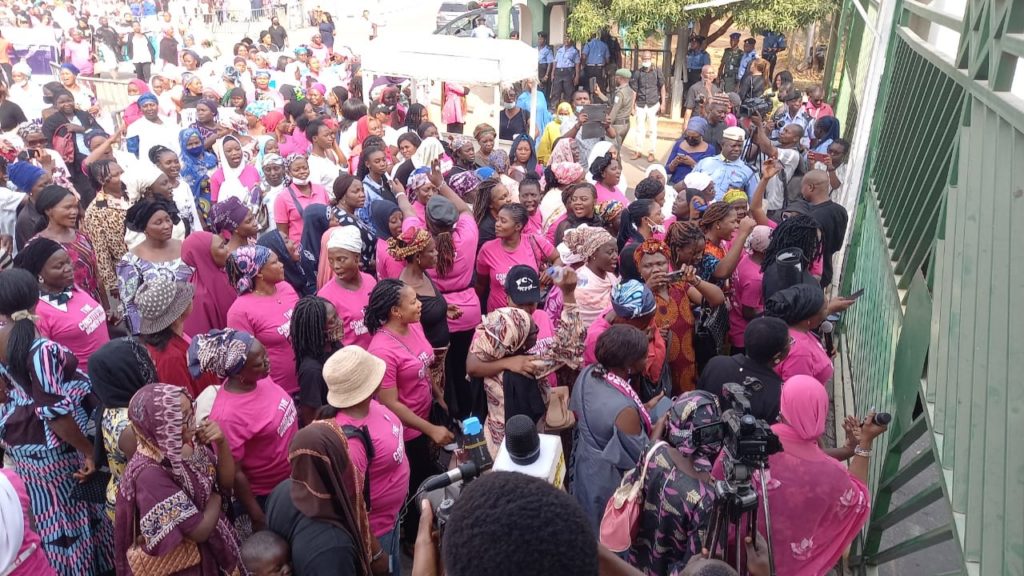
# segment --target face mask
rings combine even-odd
[[[644,60],[643,62],[642,60],[642,65],[644,68],[648,68],[651,66],[652,62],[649,60]]]
[[[700,144],[701,140],[700,138],[687,138],[685,139],[688,144],[692,146],[697,146]]]
[[[197,156],[201,155],[204,151],[205,147],[201,144],[189,147],[185,150],[192,156]]]
[[[575,109],[576,113],[578,114],[582,112],[583,108],[583,106],[576,106]]]
[[[651,229],[652,233],[657,234],[664,234],[665,230],[664,225],[655,223],[648,218],[648,223]]]
[[[309,179],[308,178],[304,179],[300,179],[292,177],[292,183],[298,186],[304,186],[308,184],[309,183]]]
[[[503,109],[507,110],[511,110],[515,107],[515,103],[510,102],[506,102],[502,104]]]

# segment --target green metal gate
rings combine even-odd
[[[837,31],[838,46],[826,80],[838,93],[836,112],[850,131],[862,109],[865,61],[873,50],[886,49],[887,62],[869,136],[867,157],[854,230],[842,279],[844,292],[864,287],[866,295],[848,312],[840,328],[838,374],[853,391],[858,414],[874,406],[894,413],[889,433],[880,438],[872,464],[873,513],[853,559],[862,566],[878,565],[951,539],[958,544],[963,560],[952,573],[989,574],[1024,574],[1024,452],[1013,441],[1024,438],[1024,392],[1013,372],[1024,364],[1024,309],[1011,299],[1024,291],[1024,101],[1009,93],[1016,68],[1024,54],[1024,2],[1017,0],[969,0],[962,18],[913,0],[897,0],[893,36],[876,43],[852,3],[859,1],[871,17],[879,7],[870,0],[846,0]],[[883,534],[943,498],[952,511],[946,523],[883,547]],[[935,25],[961,32],[955,58],[948,57],[925,39]],[[930,477],[914,495],[894,504],[896,490]],[[908,454],[911,445],[926,439],[926,450]]]

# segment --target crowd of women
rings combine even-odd
[[[884,428],[848,420],[848,446],[828,455],[817,446],[825,427],[831,360],[815,333],[824,318],[853,302],[826,298],[821,286],[822,226],[797,202],[775,223],[762,208],[766,184],[778,170],[767,160],[754,197],[733,189],[715,202],[715,181],[695,170],[677,193],[660,165],[627,190],[617,149],[609,142],[584,142],[570,106],[560,104],[540,150],[528,134],[513,134],[508,154],[496,145],[500,129],[478,124],[469,136],[440,134],[423,107],[394,85],[382,84],[362,103],[358,77],[326,90],[305,47],[297,49],[284,83],[273,86],[260,50],[241,43],[223,75],[224,90],[208,90],[198,75],[186,72],[177,91],[160,78],[132,84],[138,98],[124,113],[125,129],[106,133],[73,90],[75,70],[65,67],[67,81],[45,86],[45,120],[23,123],[4,172],[18,199],[0,217],[3,233],[13,233],[13,269],[0,272],[0,433],[6,464],[0,479],[3,524],[19,538],[0,539],[0,572],[14,574],[270,574],[289,564],[297,574],[398,574],[415,537],[421,507],[407,503],[425,479],[443,469],[468,417],[482,420],[489,452],[498,455],[508,418],[526,414],[542,432],[562,434],[569,463],[568,489],[597,535],[606,505],[621,482],[644,477],[646,501],[636,538],[622,555],[643,574],[671,575],[697,554],[713,500],[711,478],[721,445],[695,446],[692,430],[721,420],[721,384],[757,376],[758,405],[775,406],[769,418],[786,449],[773,460],[771,490],[780,574],[821,574],[836,562],[868,514],[866,471],[872,438]],[[802,277],[782,270],[795,256]]]

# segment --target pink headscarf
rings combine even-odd
[[[126,125],[130,125],[142,116],[141,111],[136,101],[132,101],[125,109],[123,113],[123,118]],[[151,93],[150,86],[143,81],[136,78],[131,80],[129,84],[136,87],[140,95]]]
[[[828,410],[828,393],[818,380],[810,376],[801,375],[793,377],[786,381],[781,395],[780,406],[780,412],[786,423],[781,425],[787,427],[787,436],[791,431],[799,440],[812,443],[816,446],[818,438],[824,434]]]

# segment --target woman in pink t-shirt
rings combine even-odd
[[[303,228],[303,210],[311,204],[321,204],[326,205],[330,203],[326,190],[318,184],[310,183],[309,178],[310,172],[308,162],[305,155],[291,154],[286,161],[290,182],[276,197],[274,207],[274,216],[277,229],[298,245],[301,241]]]
[[[529,218],[527,225],[524,231],[527,234],[533,234],[540,235],[543,231],[543,217],[540,210],[541,190],[540,180],[533,175],[528,174],[519,184],[519,202],[526,208]]]
[[[373,335],[368,351],[385,361],[386,369],[378,394],[379,401],[398,416],[405,428],[404,439],[411,470],[410,487],[416,487],[429,476],[438,472],[436,465],[431,457],[432,445],[443,446],[454,441],[454,436],[447,428],[433,424],[429,419],[433,402],[441,399],[433,397],[430,381],[430,365],[433,360],[433,349],[426,337],[420,322],[422,305],[414,289],[399,280],[387,279],[379,282],[370,295],[370,304],[366,307],[365,325]]]
[[[765,303],[765,315],[772,317],[778,317],[787,323],[792,341],[789,354],[775,369],[784,381],[798,375],[805,375],[813,377],[824,385],[831,379],[834,371],[832,362],[821,343],[811,331],[817,328],[828,314],[828,308],[821,288],[810,284],[798,284],[774,293]]]
[[[771,228],[759,225],[754,228],[747,240],[744,252],[731,280],[732,293],[729,314],[729,335],[734,354],[744,352],[744,331],[751,320],[761,315],[764,307],[762,288],[763,273],[761,267],[765,252],[770,242]]]
[[[226,268],[229,282],[234,285],[239,296],[231,306],[227,316],[227,326],[254,335],[266,349],[271,362],[270,374],[274,382],[288,393],[294,395],[299,391],[293,351],[289,340],[291,315],[298,298],[296,292],[285,280],[283,265],[275,254],[262,245],[240,247],[228,257]]]
[[[266,498],[276,485],[289,476],[288,448],[298,429],[297,412],[292,398],[269,378],[268,354],[264,346],[249,333],[228,329],[214,331],[194,337],[188,351],[189,365],[194,373],[210,373],[221,379],[223,385],[207,387],[197,400],[196,420],[200,422],[207,417],[218,424],[230,447],[233,456],[247,482],[235,484],[235,494],[252,519],[255,531],[265,525],[264,509]],[[288,368],[294,371],[294,364]]]
[[[629,202],[623,193],[618,189],[622,174],[622,167],[618,159],[614,157],[614,152],[610,151],[604,155],[597,157],[589,167],[590,174],[593,179],[597,194],[597,202],[602,203],[614,200],[621,202],[625,207]]]
[[[523,235],[528,219],[527,210],[520,204],[508,204],[498,212],[495,228],[496,238],[484,243],[479,252],[476,267],[477,275],[475,287],[478,295],[482,298],[487,294],[487,311],[490,312],[507,305],[507,297],[504,284],[509,269],[518,264],[529,265],[539,273],[544,273],[550,264],[560,264],[560,260],[553,246],[544,237]]]
[[[332,418],[346,432],[350,457],[356,469],[357,476],[365,478],[369,485],[368,515],[371,532],[389,554],[392,573],[400,573],[398,517],[409,491],[410,466],[405,454],[403,423],[391,410],[374,398],[379,389],[387,368],[385,361],[356,346],[348,346],[332,355],[324,365],[323,372],[328,391],[327,396],[328,406],[321,411],[321,417]],[[372,448],[372,459],[367,453],[367,441]]]
[[[364,322],[364,310],[369,302],[371,292],[377,283],[373,277],[359,270],[362,241],[358,230],[353,227],[334,228],[328,240],[326,254],[320,255],[327,258],[334,276],[316,294],[333,304],[343,325],[343,345],[357,345],[368,348],[373,337]]]
[[[15,265],[31,273],[39,282],[40,298],[36,313],[39,317],[37,328],[41,336],[62,344],[73,352],[83,371],[87,370],[89,356],[110,340],[106,325],[106,314],[100,304],[74,284],[74,269],[67,251],[58,243],[47,238],[40,237],[28,243],[15,259]]]

